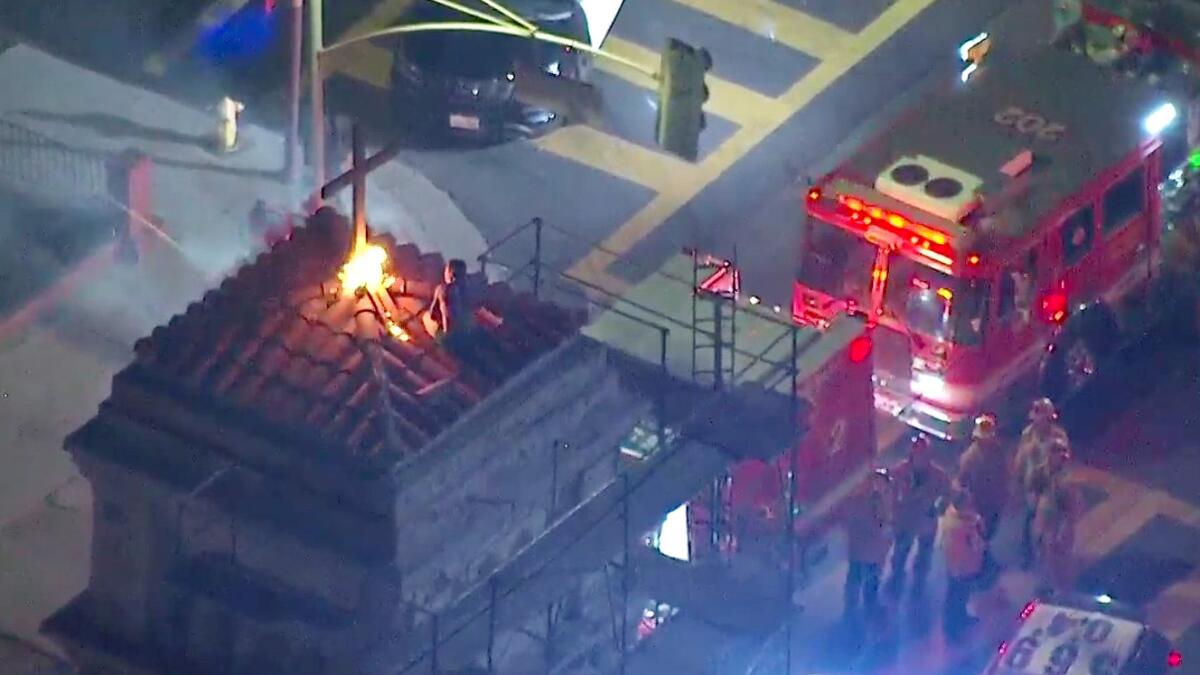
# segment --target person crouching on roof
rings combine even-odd
[[[452,259],[446,263],[443,272],[443,282],[436,287],[429,308],[423,317],[427,332],[433,337],[443,342],[452,349],[468,347],[476,328],[473,308],[466,285],[467,281],[467,272],[466,263],[460,259]]]

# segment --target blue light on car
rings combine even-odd
[[[1110,595],[1106,594],[1100,594],[1094,597],[1097,603],[1106,605],[1113,603],[1113,599]]]

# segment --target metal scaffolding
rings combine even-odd
[[[730,395],[740,375],[763,362],[764,354],[744,353],[737,344],[737,321],[740,300],[740,273],[734,260],[714,258],[688,248],[693,263],[691,280],[670,278],[673,283],[689,283],[692,301],[692,321],[684,323],[583,280],[557,271],[542,258],[547,231],[570,236],[538,219],[534,219],[510,232],[479,258],[482,272],[494,274],[499,266],[512,282],[526,281],[535,297],[582,300],[589,309],[621,316],[643,329],[659,332],[658,368],[661,374],[654,403],[658,448],[653,457],[660,467],[681,454],[688,440],[667,434],[666,406],[672,377],[681,377],[668,371],[668,338],[672,331],[688,331],[692,347],[690,384],[711,391],[716,405]],[[628,470],[618,473],[619,497],[613,505],[620,527],[620,560],[604,566],[617,574],[618,597],[613,602],[614,642],[618,651],[614,670],[625,675],[630,647],[630,546],[637,533],[632,527],[646,525],[630,515],[630,503],[635,500],[636,477]],[[794,536],[797,510],[797,480],[794,454],[790,449],[784,480],[786,516],[781,538],[786,557],[783,606],[791,606],[798,564]],[[800,401],[797,360],[802,349],[798,326],[786,321],[787,363],[782,376],[788,398],[789,436],[793,444],[799,433]],[[533,256],[499,261],[496,249],[510,244],[523,235],[533,239]],[[719,487],[728,475],[723,469],[711,483],[714,496],[712,524],[715,538],[723,510]],[[780,631],[785,642],[784,659],[790,673],[791,664],[792,622],[790,611]],[[556,637],[547,611],[547,672],[551,672]],[[701,416],[712,410],[701,404],[689,416]],[[501,611],[493,602],[487,608],[493,617]],[[494,645],[494,634],[489,634],[488,645]],[[492,631],[497,626],[494,619],[489,622]],[[519,586],[512,586],[510,593],[518,592]]]
[[[651,385],[655,451],[636,466],[622,466],[620,453],[614,453],[617,479],[555,520],[546,531],[472,590],[439,612],[402,601],[416,618],[406,636],[390,636],[366,648],[394,675],[416,675],[461,672],[482,658],[488,672],[495,672],[498,631],[528,632],[524,626],[544,611],[544,640],[545,672],[552,673],[564,660],[558,646],[563,637],[556,627],[562,595],[561,575],[616,574],[617,598],[611,599],[615,671],[625,675],[630,651],[631,542],[636,534],[656,527],[670,510],[694,497],[696,492],[675,495],[691,480],[700,486],[723,474],[731,460],[723,456],[720,466],[697,463],[686,450],[704,441],[670,433],[668,407],[683,385],[702,392],[676,423],[681,429],[717,412],[713,407],[726,405],[740,376],[766,363],[763,353],[746,353],[736,345],[740,276],[733,260],[716,260],[692,251],[692,279],[668,279],[689,286],[694,311],[690,321],[679,320],[593,283],[556,270],[563,265],[546,260],[544,241],[549,232],[570,238],[575,249],[580,238],[535,218],[511,231],[479,257],[480,270],[491,277],[502,273],[514,286],[526,285],[535,297],[626,319],[634,329],[656,336],[657,367],[648,354],[639,361]],[[789,467],[786,478],[786,527],[783,536],[787,558],[785,591],[790,604],[796,568],[794,537],[796,486],[794,452],[800,406],[797,362],[801,349],[796,324],[761,316],[777,324],[781,336],[791,336],[788,364],[768,364],[782,372],[772,389],[789,391]],[[326,196],[347,184],[355,185],[354,221],[359,225],[365,213],[365,175],[382,162],[386,152],[366,160],[356,133],[354,168],[322,189]],[[688,331],[692,347],[690,373],[671,373],[669,342],[672,331]],[[732,286],[706,290],[699,273],[705,264],[733,276]],[[524,240],[532,244],[532,254],[504,261],[496,250]],[[558,474],[555,470],[549,498],[552,514],[558,510]],[[791,612],[785,624],[787,663],[791,664]],[[701,353],[712,353],[712,367],[701,362]],[[615,538],[621,541],[617,552],[604,546]],[[706,306],[711,306],[711,320],[699,320]],[[740,371],[738,355],[747,357]],[[587,247],[605,251],[593,241]]]

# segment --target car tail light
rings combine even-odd
[[[1034,601],[1029,601],[1024,607],[1021,611],[1019,617],[1021,621],[1026,621],[1036,610],[1038,604]]]
[[[1179,651],[1172,650],[1174,651],[1169,652],[1167,659],[1167,664],[1169,668],[1180,668],[1183,662],[1182,655]]]

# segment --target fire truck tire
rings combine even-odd
[[[1041,393],[1060,404],[1088,388],[1113,352],[1117,344],[1116,322],[1105,307],[1095,307],[1076,316],[1064,326],[1042,362],[1039,382]]]

